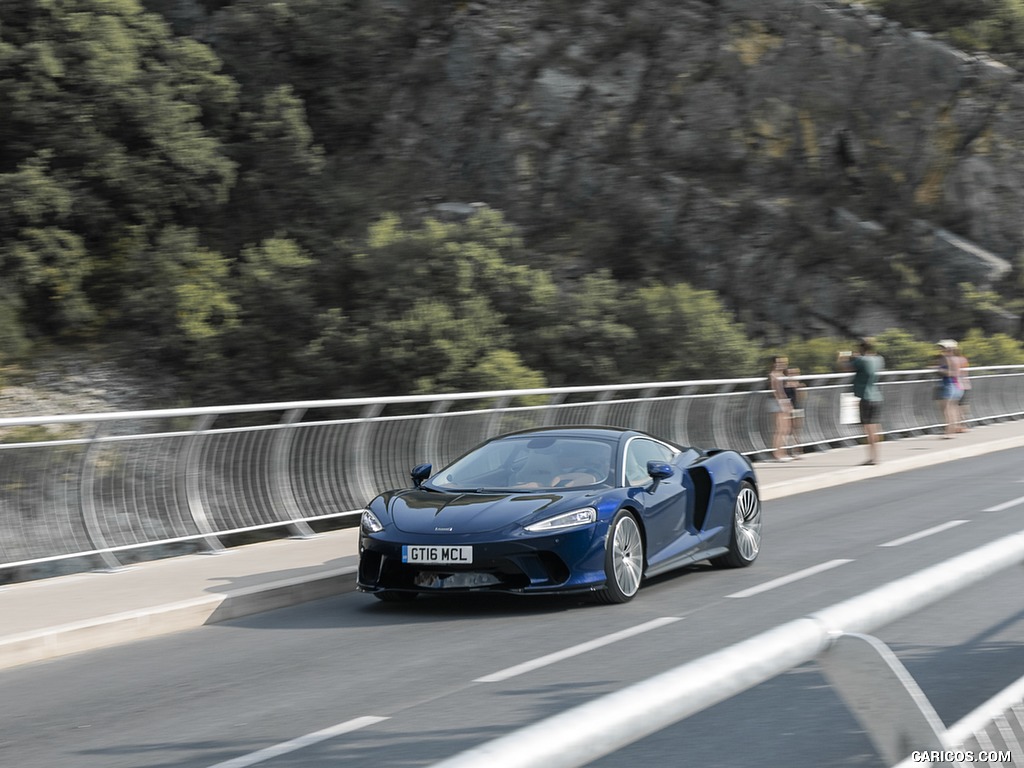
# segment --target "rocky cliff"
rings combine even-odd
[[[999,310],[984,314],[967,308],[962,283],[984,289],[1020,279],[1024,190],[1024,92],[1019,73],[987,58],[968,55],[845,1],[812,0],[386,0],[396,23],[412,30],[367,91],[380,110],[373,161],[398,180],[403,194],[393,207],[451,212],[480,201],[502,210],[522,228],[532,248],[566,279],[601,266],[623,279],[683,280],[720,291],[754,333],[772,342],[794,333],[869,333],[898,325],[926,336],[959,334],[970,324],[1020,333],[1020,318]],[[184,30],[210,29],[204,9],[231,6],[233,0],[145,0]]]
[[[421,31],[412,60],[388,91],[390,101],[377,146],[383,158],[406,165],[411,188],[424,199],[482,201],[506,211],[568,271],[604,266],[624,278],[682,279],[721,291],[746,322],[769,337],[798,331],[866,333],[897,325],[928,334],[952,331],[945,307],[959,302],[961,281],[987,288],[1006,276],[1021,250],[1024,189],[1024,90],[1017,72],[988,59],[967,55],[852,5],[796,0],[598,0],[583,2],[481,0],[462,4]],[[1013,328],[1015,319],[992,315],[989,330]]]

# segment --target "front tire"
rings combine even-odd
[[[759,553],[761,542],[762,516],[760,499],[753,484],[746,480],[741,483],[735,502],[734,508],[732,534],[727,554],[715,559],[714,564],[730,568],[747,567],[755,561]]]
[[[620,510],[610,524],[606,541],[605,562],[606,586],[595,594],[597,601],[608,604],[615,604],[629,602],[638,590],[642,579],[644,566],[644,545],[639,526],[635,518],[627,510]]]

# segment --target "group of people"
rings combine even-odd
[[[867,466],[879,463],[880,426],[883,398],[878,379],[886,360],[877,352],[873,338],[863,338],[859,342],[857,351],[838,352],[837,366],[840,370],[853,372],[852,390],[858,402],[858,415],[865,432],[868,452]],[[773,458],[777,461],[788,461],[799,457],[799,434],[803,417],[801,382],[791,378],[800,374],[799,369],[789,367],[787,357],[776,356],[767,374],[772,396],[768,402],[774,419]],[[966,430],[965,408],[971,387],[968,362],[955,340],[943,339],[937,343],[936,372],[939,378],[936,393],[945,426],[943,437],[948,438]]]

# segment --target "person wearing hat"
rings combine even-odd
[[[963,394],[963,390],[960,382],[961,370],[961,359],[957,350],[957,342],[951,339],[942,339],[937,344],[940,356],[936,369],[940,379],[937,392],[937,398],[940,402],[945,423],[944,438],[952,438],[956,432],[960,431],[960,420],[959,401]]]

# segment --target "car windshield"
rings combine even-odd
[[[488,443],[459,459],[431,479],[429,485],[438,489],[474,491],[521,491],[528,492],[532,489],[568,488],[610,484],[613,477],[614,444],[605,441],[573,436],[535,436],[505,438]]]

